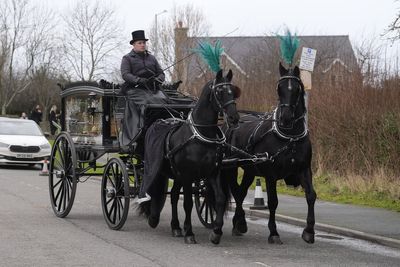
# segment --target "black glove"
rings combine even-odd
[[[164,82],[163,77],[160,77],[158,76],[154,78],[154,81],[159,84],[162,84]]]
[[[149,80],[146,78],[139,78],[137,82],[137,84],[141,85],[146,86]]]

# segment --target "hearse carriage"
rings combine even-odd
[[[98,83],[94,82],[79,82],[71,83],[61,87],[61,115],[60,120],[62,131],[56,138],[52,150],[49,169],[49,190],[52,209],[57,217],[66,217],[72,208],[78,183],[84,182],[92,176],[102,176],[101,189],[101,195],[103,214],[108,225],[111,229],[118,230],[124,225],[128,214],[130,200],[138,196],[144,166],[142,157],[135,150],[135,144],[123,147],[120,143],[120,136],[126,100],[124,95],[120,93],[120,86],[103,80]],[[169,100],[169,104],[149,104],[145,110],[145,128],[150,126],[157,119],[175,116],[185,119],[190,110],[194,107],[194,98],[181,93],[169,86],[163,90]],[[204,180],[194,185],[194,191],[196,209],[200,220],[206,227],[211,228],[216,211],[207,203],[207,189]],[[102,157],[108,153],[116,153],[119,157],[112,157],[107,163]]]

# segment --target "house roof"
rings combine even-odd
[[[239,66],[241,71],[247,74],[251,73],[253,67],[262,62],[270,61],[276,63],[279,59],[279,41],[278,37],[272,36],[242,36],[238,37],[190,37],[190,43],[195,44],[199,42],[207,40],[213,42],[217,40],[221,41],[223,47],[227,57],[231,64]],[[298,49],[295,59],[300,59],[301,47],[309,47],[317,50],[317,54],[314,71],[325,71],[336,62],[340,62],[347,70],[352,71],[357,68],[357,63],[351,43],[348,35],[340,35],[322,36],[297,36],[300,40],[300,49]],[[205,67],[200,65],[198,57],[192,57],[188,63],[189,67],[188,72],[198,77],[201,72],[204,72]],[[274,64],[269,71],[276,72],[277,68]]]

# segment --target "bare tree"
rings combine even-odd
[[[399,10],[396,15],[395,19],[388,25],[388,27],[383,34],[387,36],[389,40],[390,40],[393,42],[400,39],[400,10]],[[399,0],[395,1],[398,2],[398,1]]]
[[[175,46],[175,28],[180,26],[179,24],[187,29],[187,36],[208,36],[210,27],[202,11],[191,4],[187,4],[182,6],[174,6],[172,10],[167,14],[171,14],[170,16],[157,23],[157,29],[155,24],[152,25],[150,31],[150,41],[151,47],[157,47],[158,51],[157,50],[158,59],[163,67],[166,68],[173,65],[176,61]],[[190,50],[196,46],[193,39],[188,38],[185,42],[185,47],[181,49],[180,58],[177,58],[178,60],[184,58],[193,52]],[[166,70],[167,76],[172,77],[174,69],[171,67]],[[188,77],[180,76],[179,78],[184,80]],[[157,41],[156,45],[153,43]],[[155,37],[157,33],[157,38]]]
[[[36,64],[37,56],[43,53],[43,44],[46,38],[49,38],[50,33],[53,28],[51,21],[53,18],[50,13],[45,9],[31,7],[28,0],[6,0],[0,7],[0,26],[1,30],[0,35],[0,98],[1,114],[5,114],[8,106],[10,105],[16,96],[28,88],[32,71]]]
[[[79,79],[83,81],[90,81],[96,79],[98,76],[110,73],[110,63],[108,60],[113,52],[121,46],[121,41],[120,32],[122,32],[115,19],[117,17],[112,9],[101,5],[99,0],[93,3],[85,0],[78,3],[63,17],[66,27],[65,33],[62,39],[63,47],[63,51],[65,62],[65,71],[70,74],[70,77]]]

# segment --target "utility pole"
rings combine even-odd
[[[158,49],[158,31],[157,18],[158,16],[167,12],[167,10],[162,10],[164,11],[155,14],[155,31],[154,48],[154,55],[157,59]]]

